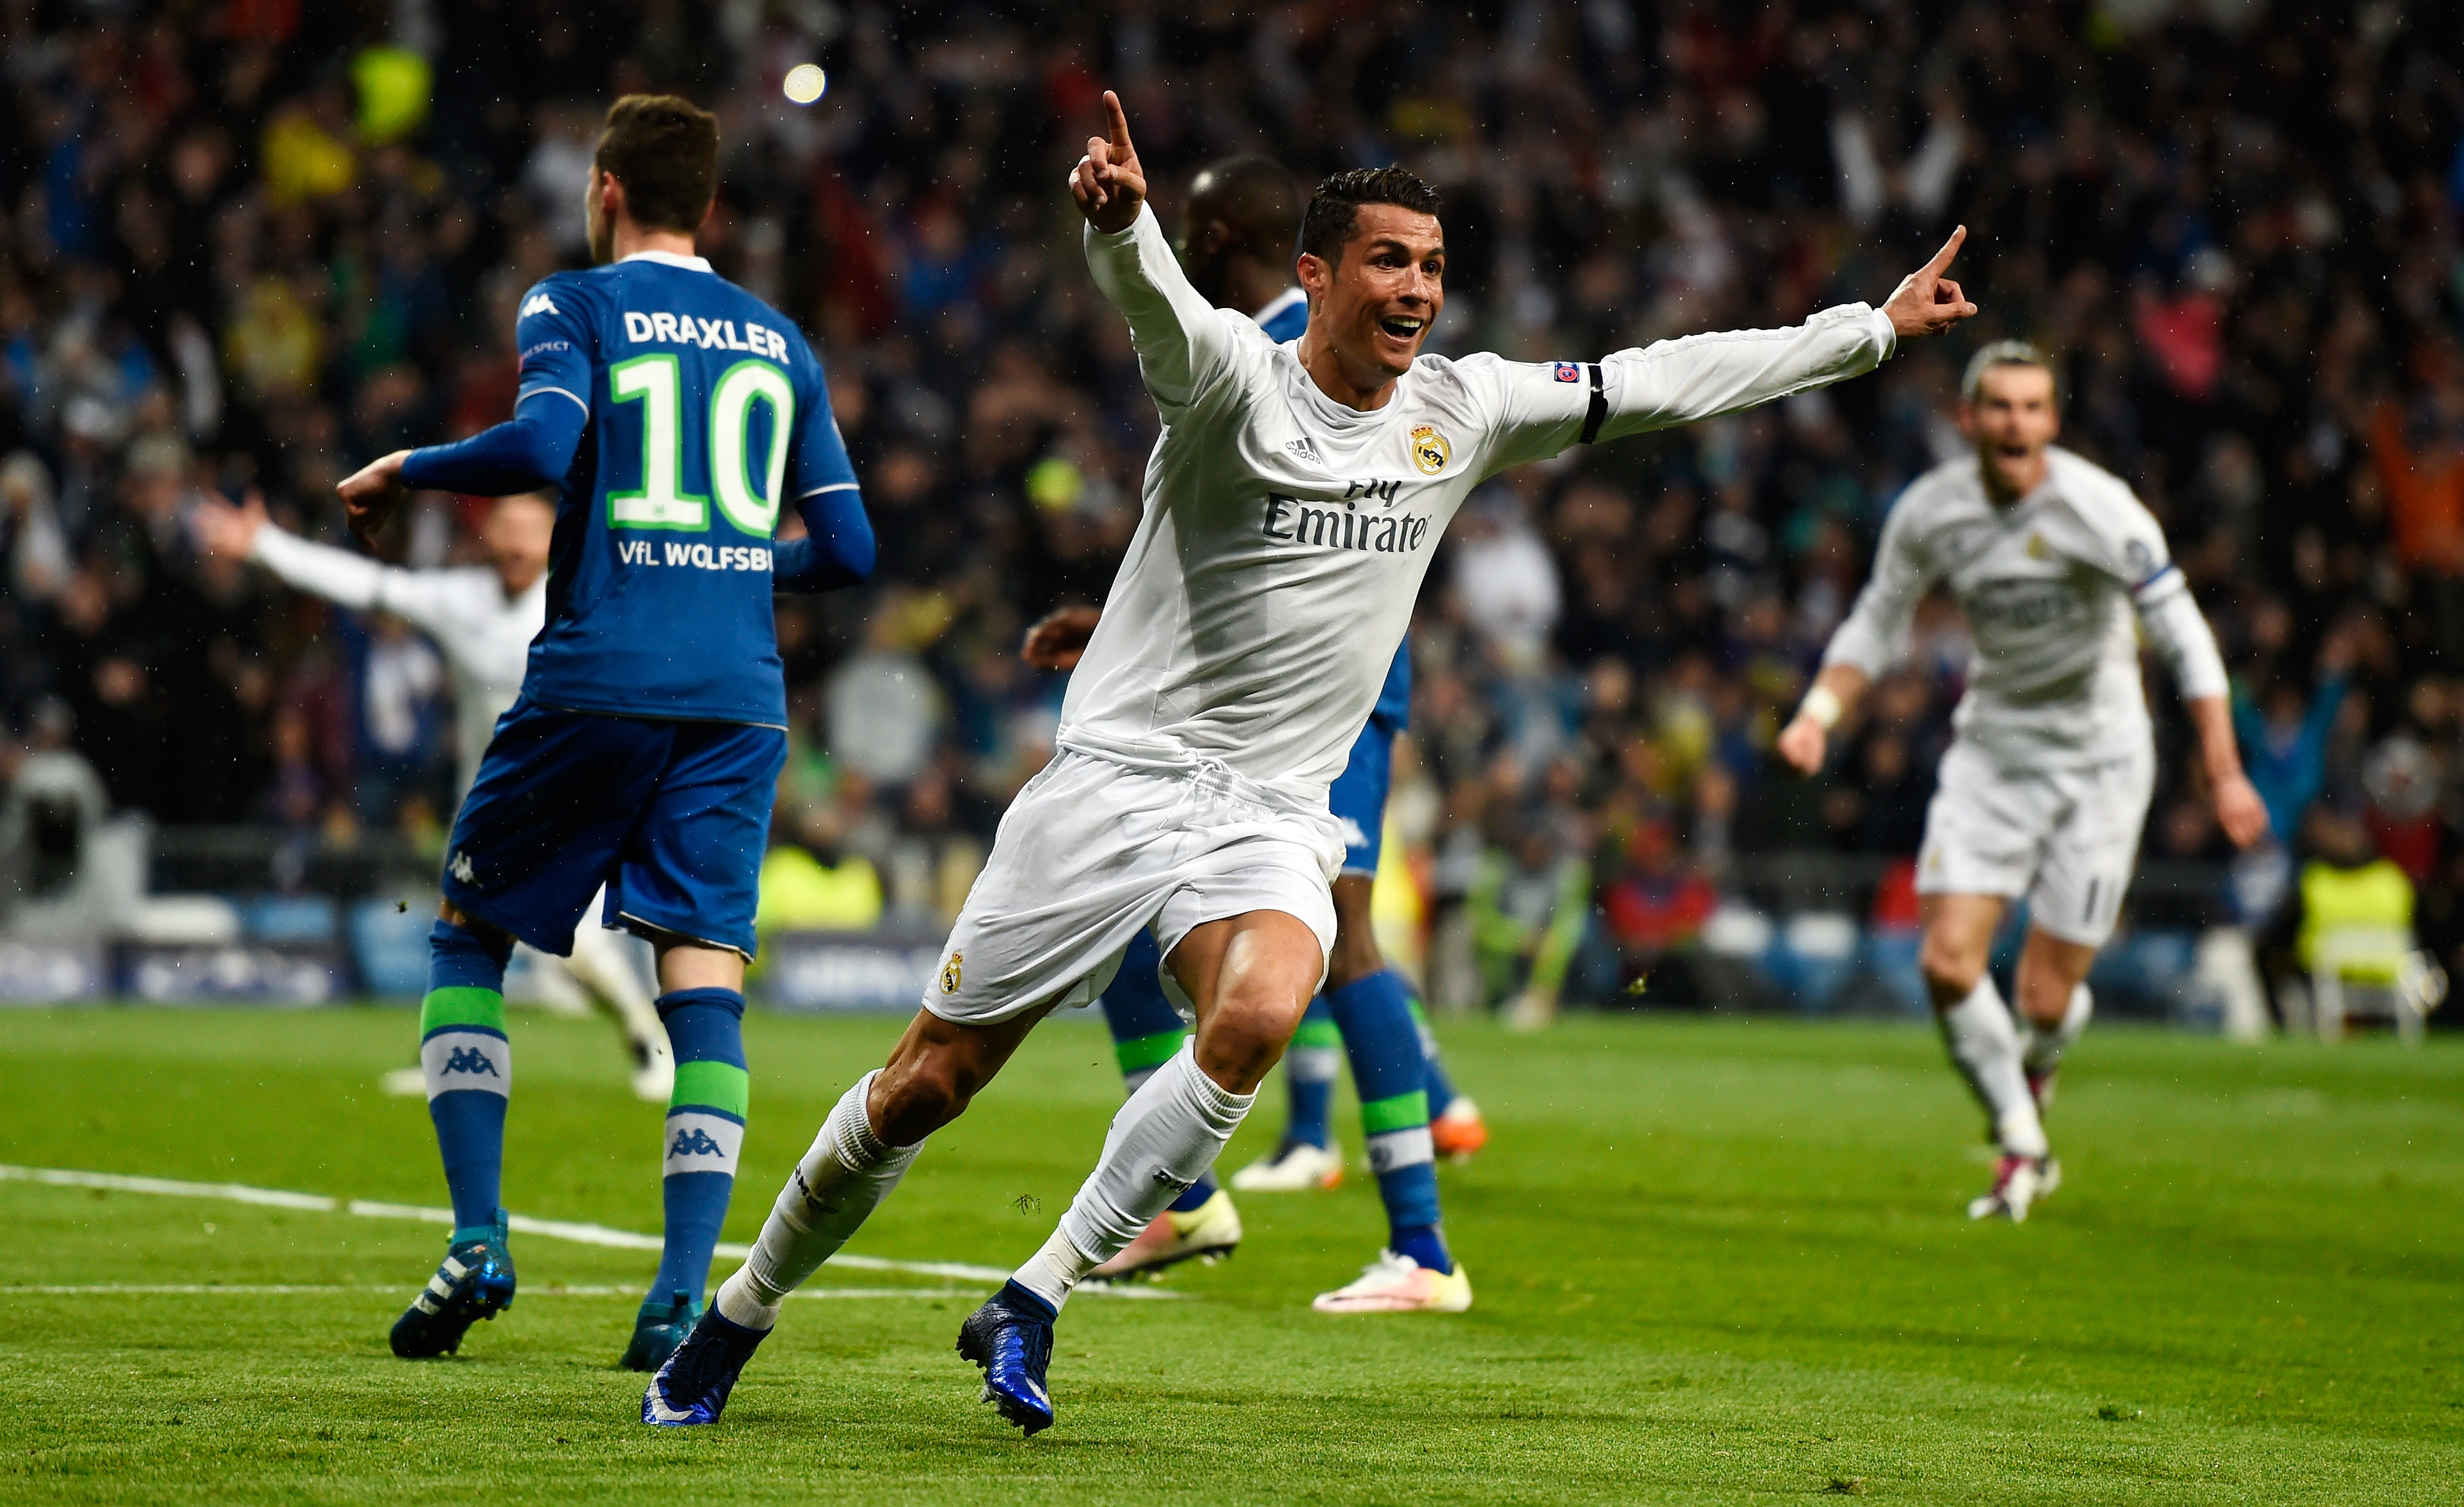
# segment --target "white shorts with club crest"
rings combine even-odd
[[[1023,788],[1001,820],[991,853],[954,926],[921,1005],[938,1017],[959,1024],[992,1024],[1052,1001],[1065,1009],[1093,1003],[1111,981],[1132,936],[1150,925],[1166,957],[1190,930],[1208,921],[1260,910],[1284,911],[1309,926],[1328,954],[1337,926],[1329,887],[1345,854],[1339,828],[1328,813],[1294,811],[1241,793],[1238,777],[1215,767],[1154,773],[1090,754],[1064,750]]]

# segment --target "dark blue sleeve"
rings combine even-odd
[[[777,591],[818,592],[859,584],[869,576],[876,560],[876,542],[858,492],[851,488],[823,493],[800,509],[809,530],[805,537],[774,545],[773,585]]]
[[[828,401],[826,383],[819,364],[800,339],[795,362],[800,414],[787,471],[787,491],[807,529],[807,538],[777,545],[774,560],[774,588],[788,591],[820,591],[857,584],[869,576],[876,559],[875,539],[864,508],[856,477]]]
[[[415,450],[404,467],[405,483],[413,487],[494,497],[552,487],[564,477],[588,420],[593,341],[587,301],[593,295],[574,281],[552,278],[532,286],[519,306],[515,335],[519,357],[519,384],[513,419],[457,443]]]
[[[562,481],[587,423],[584,411],[558,396],[545,394],[519,404],[514,418],[456,443],[415,449],[404,463],[404,483],[412,488],[454,491],[485,498],[551,488]]]

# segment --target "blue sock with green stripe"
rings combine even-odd
[[[1405,981],[1390,967],[1324,995],[1349,1058],[1361,1103],[1367,1151],[1390,1222],[1389,1249],[1439,1273],[1452,1273],[1453,1263],[1442,1237],[1426,1087],[1428,1068]]]
[[[1329,995],[1312,998],[1284,1057],[1289,1102],[1289,1117],[1284,1143],[1306,1143],[1324,1149],[1331,1140],[1331,1100],[1343,1057],[1344,1039],[1329,1005]]]
[[[1129,944],[1116,976],[1100,1000],[1125,1086],[1125,1095],[1133,1095],[1154,1072],[1177,1054],[1189,1030],[1163,991],[1159,979],[1160,952],[1150,932],[1140,930]],[[1177,1212],[1191,1212],[1205,1204],[1220,1188],[1211,1170],[1191,1186],[1170,1208]]]
[[[675,1079],[663,1133],[664,1241],[661,1265],[644,1307],[665,1308],[679,1291],[699,1299],[730,1201],[749,1104],[749,1083],[741,1039],[742,993],[715,986],[667,992],[655,1002],[674,1053]]]
[[[510,1088],[510,1052],[505,1031],[502,981],[511,949],[509,941],[489,941],[461,926],[439,919],[431,929],[429,986],[422,1003],[420,1058],[429,1106],[458,1231],[494,1226],[500,1204],[503,1137]]]
[[[1422,1005],[1416,995],[1407,1000],[1425,1061],[1429,1114],[1432,1119],[1441,1117],[1458,1095],[1442,1064],[1440,1048],[1434,1033],[1428,1024]]]

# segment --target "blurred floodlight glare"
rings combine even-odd
[[[818,64],[803,63],[792,68],[784,75],[783,91],[789,101],[799,105],[809,105],[821,99],[826,87],[826,75]]]

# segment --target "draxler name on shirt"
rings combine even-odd
[[[1362,501],[1377,501],[1392,509],[1402,482],[1398,480],[1353,482],[1344,499],[1334,500],[1311,499],[1271,492],[1265,494],[1262,531],[1266,539],[1280,543],[1382,553],[1410,553],[1422,546],[1431,533],[1431,521],[1419,515],[1359,511]]]
[[[681,313],[626,311],[623,316],[627,342],[636,344],[649,342],[694,345],[702,348],[745,351],[784,363],[789,357],[783,337],[775,330],[748,322],[740,337],[733,320],[707,320]]]
[[[678,566],[717,571],[744,570],[768,572],[774,568],[773,550],[762,546],[712,545],[708,543],[620,539],[616,542],[621,565]]]

